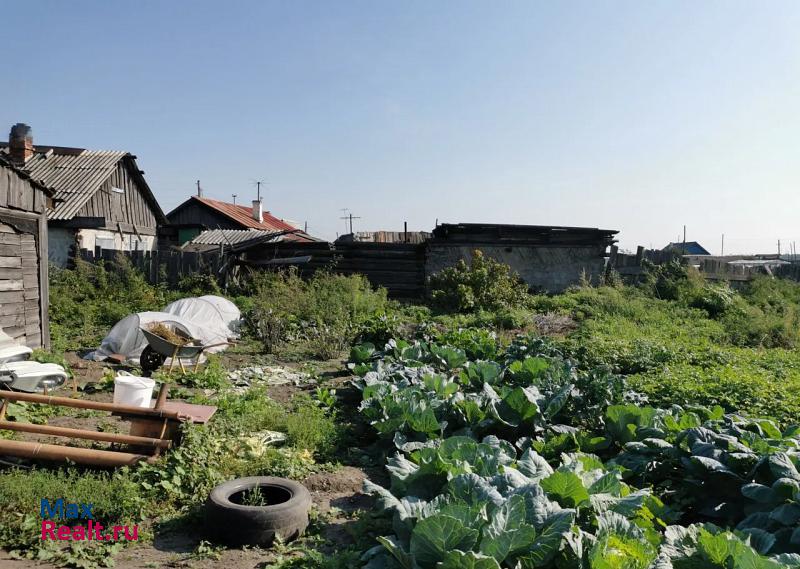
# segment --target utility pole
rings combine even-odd
[[[778,250],[778,256],[780,259],[781,251],[781,245],[780,240],[779,238],[777,242]]]
[[[236,200],[237,194],[232,194],[233,201],[233,205],[236,205]]]
[[[196,184],[197,188],[197,195],[198,197],[202,197],[202,190],[200,184],[200,180],[197,180]]]
[[[724,238],[725,236],[723,232],[721,242],[721,256],[724,256]]]
[[[350,234],[353,234],[353,219],[361,219],[361,217],[357,216],[353,216],[352,212],[347,216],[339,218],[342,219],[346,221],[349,220],[349,224]]]
[[[684,225],[683,228],[683,254],[686,255],[686,225]]]

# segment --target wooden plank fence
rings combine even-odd
[[[760,265],[749,266],[741,264],[730,264],[731,260],[742,259],[747,257],[719,257],[692,255],[683,256],[676,252],[657,250],[648,250],[640,246],[635,254],[620,253],[616,246],[612,246],[609,254],[608,266],[616,271],[623,277],[635,280],[643,274],[645,261],[658,265],[668,263],[674,260],[679,260],[684,263],[696,266],[702,275],[709,280],[719,280],[729,281],[733,283],[749,281],[758,276],[768,275],[800,281],[800,263],[785,264],[768,268]]]
[[[320,270],[328,270],[343,275],[362,274],[375,286],[383,286],[393,298],[419,298],[425,295],[425,244],[357,242],[340,243],[318,242],[278,242],[262,244],[232,255],[236,258],[229,258],[230,253],[217,250],[206,252],[189,252],[176,249],[149,251],[80,250],[80,257],[87,262],[112,261],[121,253],[154,284],[165,282],[171,286],[176,285],[183,277],[197,273],[214,275],[223,280],[223,269],[234,265],[273,270],[295,265],[301,276],[308,277]],[[771,274],[778,277],[800,281],[800,263],[783,265],[769,269],[762,266],[747,266],[729,263],[725,258],[713,257],[683,256],[676,253],[639,247],[635,254],[620,253],[616,246],[611,246],[607,265],[628,280],[638,280],[644,272],[645,261],[658,265],[675,260],[695,265],[708,280],[724,280],[733,283],[749,281],[758,275]]]
[[[165,282],[172,286],[176,285],[183,277],[198,273],[219,275],[224,259],[219,251],[207,252],[186,252],[178,250],[128,251],[120,251],[97,248],[93,251],[85,249],[80,250],[80,258],[85,261],[93,263],[101,261],[114,262],[120,254],[127,258],[133,266],[143,273],[151,284],[157,284]]]
[[[303,257],[311,257],[307,262],[297,265],[302,276],[309,276],[319,270],[329,270],[338,274],[362,274],[375,286],[383,286],[394,298],[411,298],[423,296],[425,287],[425,244],[372,243],[368,242],[334,243],[323,242],[305,243],[281,242],[267,244],[248,250],[243,263],[253,266],[262,266],[280,259]]]

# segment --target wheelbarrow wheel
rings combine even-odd
[[[140,364],[144,376],[149,377],[166,361],[167,357],[155,351],[152,347],[148,345],[144,349],[140,357]]]

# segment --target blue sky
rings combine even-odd
[[[468,1],[116,2],[75,0],[4,3],[0,130],[22,121],[33,126],[35,143],[126,150],[135,154],[165,212],[192,193],[198,178],[209,197],[242,201],[255,197],[254,179],[266,180],[265,207],[282,217],[308,222],[311,231],[326,238],[344,230],[341,207],[357,214],[356,230],[411,228],[429,230],[437,220],[593,226],[619,230],[622,247],[663,246],[688,226],[688,236],[718,254],[724,232],[727,252],[773,252],[781,242],[800,241],[797,218],[800,202],[800,4],[793,2],[472,2]]]

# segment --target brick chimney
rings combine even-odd
[[[263,222],[263,206],[262,202],[259,198],[258,200],[252,200],[252,215],[253,219],[259,222]]]
[[[31,127],[23,123],[18,123],[11,127],[9,138],[9,156],[12,161],[17,164],[24,165],[27,160],[33,156],[33,140]]]

